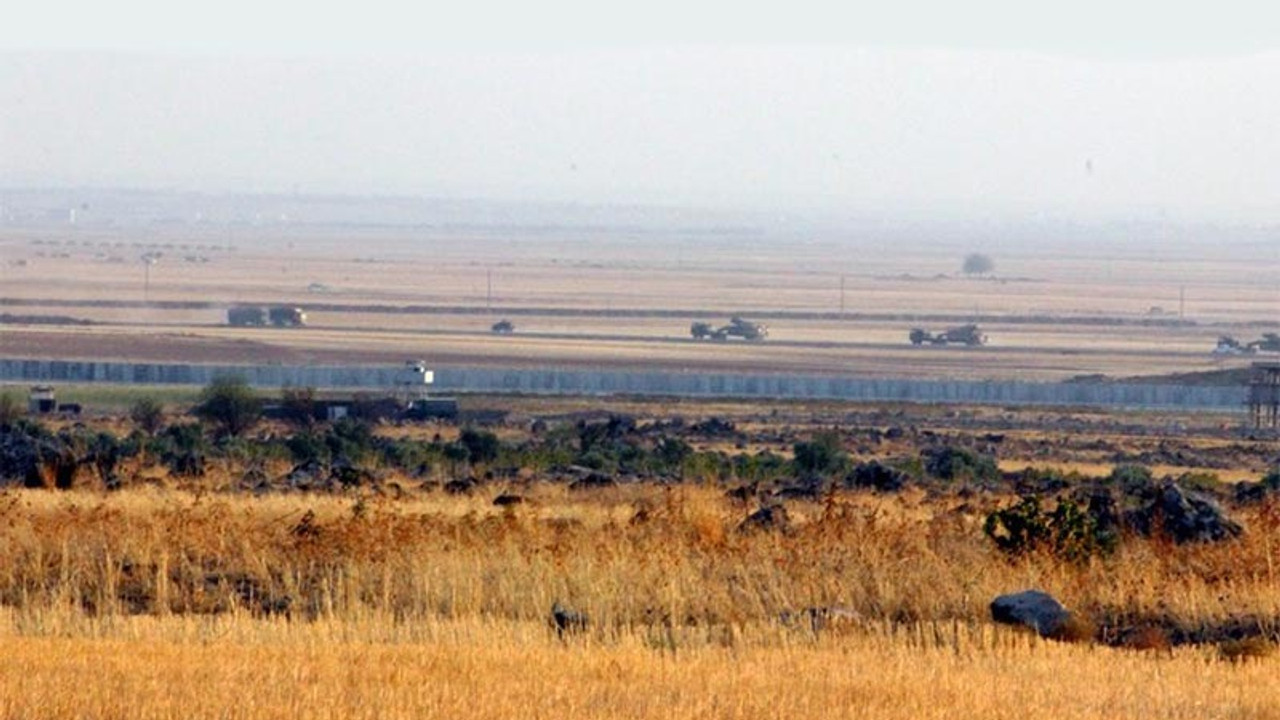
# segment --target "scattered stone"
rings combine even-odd
[[[1059,602],[1049,594],[1036,590],[1026,590],[1021,592],[999,596],[992,601],[990,608],[993,620],[998,623],[1025,626],[1035,631],[1042,637],[1057,637],[1067,628],[1071,618],[1070,612]]]

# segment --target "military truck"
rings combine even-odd
[[[740,317],[736,316],[731,318],[728,324],[718,327],[713,327],[710,323],[700,322],[695,322],[691,325],[690,334],[694,339],[699,340],[709,339],[715,341],[724,341],[731,337],[739,337],[748,341],[760,341],[768,336],[768,329],[765,325],[748,321]]]
[[[268,318],[271,324],[278,327],[300,327],[306,325],[306,314],[302,309],[297,307],[275,306],[268,309]]]
[[[229,325],[236,326],[264,326],[266,323],[266,313],[261,307],[234,307],[227,310],[227,321]]]
[[[978,346],[985,345],[988,339],[975,324],[967,324],[935,333],[919,328],[913,328],[909,334],[909,339],[912,344],[917,346],[928,344],[942,346],[950,344],[959,344],[969,346]]]
[[[491,326],[491,332],[498,334],[510,334],[514,332],[515,328],[514,324],[510,321],[506,319],[502,319]]]
[[[1280,352],[1280,334],[1274,333],[1264,333],[1260,339],[1251,343],[1250,346],[1258,350],[1268,352]]]
[[[1236,355],[1255,354],[1258,349],[1258,342],[1243,343],[1229,335],[1224,335],[1219,337],[1216,345],[1212,352],[1213,355]]]

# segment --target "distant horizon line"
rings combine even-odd
[[[1219,213],[1191,213],[1173,216],[1160,208],[1133,206],[1112,209],[1094,208],[1087,211],[1062,207],[973,207],[971,203],[901,201],[839,208],[817,204],[776,207],[757,207],[746,204],[676,203],[661,201],[577,200],[490,195],[380,190],[363,192],[338,190],[236,190],[138,184],[86,183],[81,184],[9,182],[0,181],[0,201],[6,195],[89,193],[162,197],[320,202],[369,202],[449,204],[474,208],[485,206],[550,210],[650,212],[718,216],[723,219],[767,216],[776,218],[779,213],[795,215],[792,220],[820,223],[835,220],[899,220],[918,223],[955,223],[988,226],[1048,223],[1079,224],[1096,227],[1131,225],[1154,227],[1207,227],[1249,229],[1280,229],[1280,218],[1225,218]]]

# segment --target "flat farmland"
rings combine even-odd
[[[1217,358],[1208,353],[1221,333],[1249,339],[1280,326],[1279,251],[1251,246],[1233,255],[1204,245],[1152,262],[1149,257],[1102,251],[1020,250],[998,258],[995,277],[969,279],[957,272],[962,253],[924,246],[895,248],[832,243],[617,238],[471,237],[378,233],[346,238],[328,229],[243,230],[235,241],[190,230],[135,239],[119,231],[69,231],[60,235],[1,235],[0,313],[20,316],[2,327],[0,353],[13,357],[211,362],[394,362],[420,356],[441,366],[584,367],[694,371],[839,373],[882,377],[1058,380],[1095,373],[1119,376],[1205,371],[1246,364],[1248,358]],[[227,328],[224,308],[238,304],[290,304],[308,309],[308,328]],[[691,321],[722,323],[734,314],[763,316],[771,335],[765,342],[695,343],[687,335]],[[905,337],[912,326],[940,329],[978,317],[991,342],[987,348],[910,347]],[[488,326],[504,316],[517,323],[514,336],[495,337]],[[143,252],[160,254],[149,267],[134,257]],[[60,318],[92,323],[74,326],[47,324]]]

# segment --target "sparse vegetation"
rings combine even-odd
[[[1207,675],[1226,681],[1267,661],[1280,611],[1266,570],[1278,516],[1266,497],[1236,510],[1249,533],[1210,544],[1175,545],[1160,535],[1114,535],[1074,493],[1086,486],[1144,498],[1165,481],[1139,464],[1086,474],[1050,466],[1003,473],[994,459],[1039,448],[1038,439],[814,423],[814,430],[726,421],[617,416],[531,428],[376,425],[353,417],[300,429],[276,420],[233,435],[179,419],[150,436],[120,418],[80,427],[19,421],[5,436],[38,446],[65,491],[0,492],[0,635],[15,658],[40,671],[24,680],[0,670],[0,713],[40,716],[34,698],[80,715],[129,701],[131,712],[161,717],[214,715],[285,716],[310,706],[339,676],[355,683],[330,704],[385,716],[433,712],[417,702],[422,685],[384,678],[377,657],[402,669],[429,662],[434,678],[456,666],[469,717],[523,715],[494,676],[518,660],[517,692],[604,692],[612,699],[588,713],[565,699],[564,716],[698,714],[682,696],[644,702],[644,681],[672,688],[695,676],[701,696],[733,665],[739,702],[728,716],[755,717],[777,710],[759,698],[792,698],[817,712],[838,712],[847,702],[823,697],[859,673],[822,674],[831,662],[902,663],[902,682],[932,668],[957,682],[991,683],[1025,676],[1028,666],[1059,674],[1086,668],[1119,683],[1155,673],[1148,656],[1073,648],[990,626],[986,604],[995,594],[1031,585],[1043,586],[1081,615],[1076,641],[1121,647],[1174,647],[1160,677],[1185,672],[1191,688]],[[137,690],[133,660],[146,647],[151,676],[200,677],[252,689],[233,702],[186,682]],[[1190,707],[1238,707],[1247,689],[1219,697],[1216,688],[1162,699],[1173,716]],[[558,633],[547,617],[557,601],[590,621]],[[1171,478],[1192,490],[1225,494],[1208,473],[1187,471]],[[1071,714],[1080,694],[1037,694],[1036,707]],[[53,688],[72,671],[72,658],[96,669],[54,702]],[[948,704],[990,714],[989,692]],[[785,494],[807,476],[827,487],[820,495]],[[612,663],[633,679],[623,685],[589,670]],[[822,694],[795,682],[796,672],[827,677]],[[897,714],[890,703],[874,716],[930,716],[918,706]],[[882,673],[859,691],[864,698],[893,681]],[[1160,716],[1149,702],[1134,704],[1133,716]],[[544,667],[559,680],[542,682],[527,669]],[[286,671],[308,678],[302,685],[276,678]],[[586,676],[565,680],[566,667],[581,667]],[[769,522],[743,522],[770,507]],[[1107,718],[1128,712],[1112,703]]]
[[[164,407],[155,399],[148,396],[140,398],[134,402],[130,409],[130,418],[138,429],[149,435],[154,435],[162,429],[164,422]]]

